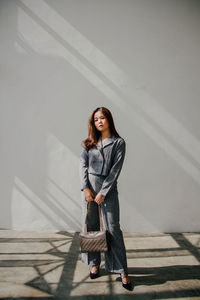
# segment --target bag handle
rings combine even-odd
[[[88,218],[90,206],[90,202],[89,202],[87,207],[87,211],[84,225],[84,233],[88,232],[87,231]],[[99,218],[100,226],[100,231],[103,231],[103,222],[102,218],[101,209],[100,205],[98,205]]]

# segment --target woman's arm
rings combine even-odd
[[[106,196],[117,180],[122,168],[125,156],[126,148],[126,144],[124,140],[125,139],[121,139],[118,144],[114,158],[113,164],[110,171],[108,176],[104,179],[101,189],[98,194],[102,194],[104,196]]]
[[[80,178],[81,186],[81,190],[82,192],[85,188],[89,188],[88,177],[88,154],[86,150],[86,149],[83,148],[82,153],[81,151],[80,162],[79,172]]]
[[[80,164],[80,170],[79,168],[80,173],[81,189],[84,193],[84,197],[87,202],[90,202],[94,200],[94,195],[90,189],[89,187],[88,176],[88,155],[87,151],[83,148],[82,153],[81,151]]]

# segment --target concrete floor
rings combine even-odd
[[[142,300],[149,299],[200,299],[200,233],[149,234],[124,234],[127,253],[129,272],[131,278],[134,285],[133,291],[125,291],[118,280],[118,274],[109,274],[105,272],[103,255],[102,253],[101,276],[93,281],[89,277],[88,266],[82,263],[80,259],[80,253],[78,233],[74,233],[53,231],[20,231],[0,230],[0,298],[7,299],[88,299],[138,299]]]

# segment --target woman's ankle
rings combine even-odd
[[[98,273],[99,269],[99,265],[95,265],[91,266],[91,271],[94,271],[91,273]]]
[[[128,273],[122,273],[120,274],[121,278],[123,284],[127,284],[131,282],[129,281],[131,281],[129,276]]]

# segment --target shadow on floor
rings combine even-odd
[[[163,291],[151,291],[134,293],[135,288],[139,286],[152,286],[152,287],[164,284],[168,281],[178,281],[191,280],[200,280],[200,265],[178,265],[154,267],[141,267],[129,268],[129,274],[134,284],[134,288],[133,291],[123,293],[123,287],[121,294],[113,294],[112,289],[108,295],[104,294],[100,295],[93,294],[93,295],[72,296],[70,295],[74,288],[73,282],[76,265],[80,255],[79,238],[79,233],[71,234],[64,232],[58,232],[60,245],[70,244],[68,252],[63,252],[59,251],[59,247],[55,247],[55,239],[17,239],[1,239],[0,243],[10,243],[12,248],[12,243],[18,242],[24,243],[37,241],[38,242],[42,242],[47,241],[52,245],[51,249],[41,254],[49,254],[63,259],[64,263],[62,261],[63,269],[56,290],[52,290],[51,284],[47,282],[44,275],[48,275],[48,271],[42,274],[41,273],[31,281],[23,283],[27,286],[30,286],[47,293],[51,295],[51,297],[30,297],[2,298],[5,299],[13,299],[17,300],[24,299],[35,299],[39,300],[50,299],[78,299],[82,300],[97,299],[143,299],[170,299],[194,297],[200,297],[200,288],[194,288],[183,285],[183,289],[173,289],[175,288]],[[200,262],[200,256],[199,249],[189,242],[189,240],[181,233],[174,234],[170,234],[179,246],[176,251],[186,250]],[[16,267],[33,266],[38,272],[38,266],[43,265],[43,266],[53,262],[42,260],[23,260],[19,261],[11,260],[0,260],[0,267]],[[101,275],[102,281],[105,276],[105,283],[112,285],[112,281],[105,270],[101,268]],[[88,284],[95,284],[98,290],[98,282],[92,282]],[[84,283],[82,282],[77,282],[76,287]],[[161,257],[165,249],[161,249]],[[115,281],[119,281],[118,277]],[[152,250],[148,249],[147,250],[148,252]],[[152,258],[154,252],[152,251]]]

